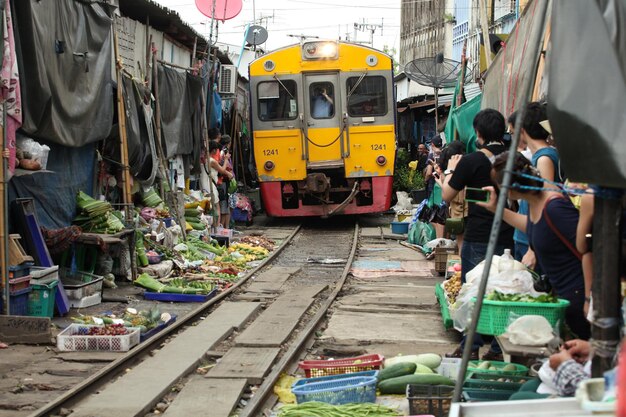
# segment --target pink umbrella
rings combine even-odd
[[[223,21],[231,19],[238,15],[242,9],[242,0],[194,0],[199,11],[206,16],[215,18],[215,19]],[[213,17],[213,2],[215,2],[215,14]]]

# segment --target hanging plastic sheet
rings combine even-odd
[[[537,62],[533,57],[529,56],[532,47],[530,43],[537,31],[544,33],[545,29],[542,23],[541,15],[549,12],[548,4],[550,0],[533,0],[529,1],[515,27],[509,36],[505,47],[501,49],[487,71],[483,91],[482,108],[493,108],[498,110],[506,117],[519,107],[520,101],[523,97],[522,92],[527,90],[527,86],[535,81]],[[567,59],[568,64],[572,65],[572,54]]]
[[[201,78],[159,65],[158,70],[159,96],[161,114],[162,134],[166,157],[170,158],[176,155],[187,155],[192,154],[194,147],[194,128],[193,117],[203,90]]]
[[[23,129],[32,136],[70,147],[80,147],[86,144],[101,140],[108,136],[113,121],[114,109],[111,73],[112,65],[112,46],[111,27],[114,7],[109,2],[94,0],[88,1],[64,0],[47,1],[33,0],[13,0],[11,4],[13,8],[23,107]]]
[[[46,171],[14,176],[9,183],[9,201],[13,201],[17,198],[33,198],[36,211],[40,226],[50,229],[65,227],[71,225],[76,213],[76,195],[80,190],[92,196],[93,181],[95,158],[95,144],[89,144],[79,148],[72,148],[48,142],[44,143],[50,147]]]
[[[152,110],[149,103],[150,92],[143,85],[138,83],[126,76],[123,76],[123,93],[127,115],[126,122],[127,141],[129,154],[129,164],[131,173],[143,186],[149,186],[153,184],[158,166],[158,162],[155,148],[152,118]],[[146,96],[148,99],[148,104],[143,103]]]
[[[626,94],[626,2],[617,0],[554,0],[551,46],[549,53],[549,89],[548,114],[553,134],[568,178],[573,181],[591,183],[607,187],[626,188],[626,142],[623,137],[626,130],[626,119],[623,115],[623,105]]]

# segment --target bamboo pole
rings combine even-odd
[[[486,0],[479,0],[480,16],[483,37],[483,41],[485,52],[486,65],[488,69],[492,63],[491,52],[489,37],[489,26],[487,14],[487,7]]]
[[[123,93],[123,86],[122,63],[119,55],[118,36],[114,26],[114,44],[116,63],[117,91],[118,111],[118,123],[120,139],[121,163],[123,171],[122,175],[123,189],[123,199],[126,222],[129,223],[132,221],[132,212],[131,207],[132,203],[131,184],[131,177],[129,169],[126,124],[126,112]]]

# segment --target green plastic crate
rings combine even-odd
[[[497,368],[496,370],[482,369],[478,367],[482,362],[486,362],[481,360],[482,361],[469,361],[467,370],[476,374],[499,375],[503,376],[506,375],[523,376],[528,374],[528,368],[522,365],[514,363],[498,361],[488,361],[493,367]],[[514,365],[516,370],[506,371],[501,369],[508,365]]]
[[[487,374],[479,373],[472,372],[467,379],[489,381],[496,382],[497,379],[504,378],[510,382],[515,383],[521,385],[530,380],[534,378],[527,375],[511,375],[500,372],[496,372]]]
[[[567,300],[559,299],[557,303],[543,303],[511,302],[495,301],[484,299],[482,305],[481,311],[477,326],[477,333],[481,334],[498,336],[506,332],[511,314],[518,316],[533,315],[544,316],[553,328],[559,322],[563,322],[565,316],[565,312],[570,303]]]
[[[475,379],[469,378],[464,382],[463,388],[474,389],[493,390],[514,391],[518,391],[522,384],[518,382],[508,382],[487,380],[481,379]]]
[[[450,314],[448,303],[445,293],[441,283],[440,283],[435,286],[435,294],[440,305],[441,313],[443,321],[444,328],[447,330],[453,327],[453,321]]]
[[[31,287],[32,290],[29,295],[28,304],[28,316],[53,317],[55,302],[55,291],[59,281],[56,280],[46,284],[32,284]]]
[[[514,392],[509,390],[490,390],[463,388],[463,398],[465,402],[474,402],[497,401],[507,401]]]

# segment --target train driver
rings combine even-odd
[[[313,97],[312,116],[315,118],[328,118],[332,116],[333,112],[333,107],[334,103],[332,98],[327,94],[327,88],[316,88],[314,98]]]

